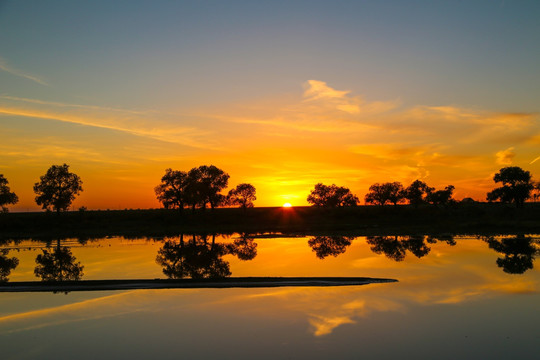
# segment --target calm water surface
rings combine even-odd
[[[75,359],[118,358],[146,359],[154,356],[163,359],[272,359],[276,358],[349,359],[394,359],[399,357],[422,359],[525,359],[537,357],[540,340],[540,275],[534,262],[540,248],[540,236],[430,238],[426,237],[332,237],[260,238],[237,235],[209,237],[185,235],[181,238],[153,239],[108,238],[95,240],[3,241],[0,252],[0,277],[10,281],[24,281],[63,276],[77,276],[83,279],[117,279],[243,276],[360,276],[394,278],[400,282],[350,287],[312,288],[155,290],[61,293],[0,293],[0,345],[3,359]],[[61,257],[63,262],[61,270],[51,265]]]

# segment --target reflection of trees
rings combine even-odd
[[[48,251],[47,249],[43,249],[43,254],[37,255],[36,260],[37,265],[33,273],[44,281],[55,281],[80,280],[83,275],[83,267],[80,262],[76,262],[76,258],[72,255],[71,250],[67,247],[60,247],[60,240],[57,240],[57,245],[53,251]]]
[[[328,256],[331,255],[335,257],[345,252],[348,246],[350,246],[354,237],[334,236],[318,236],[312,238],[308,240],[308,244],[316,254],[317,258],[323,259]]]
[[[163,272],[168,278],[178,279],[187,277],[196,279],[209,278],[221,278],[231,276],[230,266],[228,262],[222,259],[224,255],[231,254],[235,255],[242,260],[252,260],[257,254],[256,249],[257,245],[252,238],[245,236],[235,240],[232,244],[215,243],[215,235],[213,235],[210,242],[207,235],[197,236],[193,234],[192,239],[184,242],[184,236],[180,235],[178,242],[171,240],[166,241],[163,246],[158,252],[156,262],[163,267]]]
[[[3,249],[1,250],[0,251],[0,282],[6,282],[9,280],[8,277],[13,269],[14,269],[18,266],[19,262],[19,260],[15,257],[8,258],[9,249]]]
[[[230,254],[236,255],[238,259],[246,261],[247,260],[251,260],[255,258],[257,254],[257,244],[254,239],[250,237],[245,233],[242,237],[235,239],[232,244],[228,244],[227,248]]]
[[[452,246],[456,244],[452,236],[442,236],[438,237],[430,236],[370,236],[366,238],[367,243],[371,245],[371,250],[378,254],[383,254],[395,261],[400,261],[404,260],[407,252],[408,251],[417,257],[420,258],[426,255],[430,252],[431,248],[427,246],[426,242],[432,244],[436,243],[438,241],[443,241]]]
[[[511,274],[522,274],[528,270],[533,268],[533,264],[536,255],[540,254],[539,241],[523,235],[517,235],[516,237],[508,238],[496,239],[492,236],[483,239],[488,243],[489,247],[499,253],[504,254],[503,258],[499,257],[496,261],[498,267],[502,268],[504,272]]]

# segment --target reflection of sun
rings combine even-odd
[[[288,203],[283,204],[283,207],[288,208],[292,207],[292,205],[291,204],[287,202]]]

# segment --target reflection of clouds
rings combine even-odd
[[[76,323],[131,314],[158,313],[172,319],[184,319],[187,315],[204,322],[225,321],[251,322],[261,320],[270,322],[294,322],[314,336],[330,336],[343,325],[354,324],[362,327],[363,319],[377,319],[383,312],[391,316],[434,305],[442,306],[442,311],[446,308],[460,304],[497,298],[504,294],[535,294],[539,292],[538,270],[534,269],[522,275],[507,275],[495,263],[498,253],[488,248],[485,242],[467,237],[456,238],[456,247],[442,242],[431,244],[432,252],[421,259],[411,257],[403,262],[395,262],[382,255],[378,256],[372,253],[364,238],[355,239],[344,254],[329,261],[321,261],[313,255],[307,243],[308,237],[299,238],[257,239],[259,254],[250,267],[230,256],[231,269],[236,270],[235,276],[263,276],[279,272],[283,276],[363,276],[397,278],[399,283],[379,284],[352,287],[278,288],[259,289],[167,290],[149,290],[120,293],[62,306],[0,317],[0,334],[53,326],[65,323]],[[100,258],[95,249],[82,247],[80,255],[82,260],[84,250],[90,251],[95,259]],[[111,257],[127,256],[114,247]],[[156,248],[154,243],[149,259],[153,261]],[[140,252],[148,251],[148,246],[140,246]],[[235,239],[218,238],[224,242],[231,242]],[[113,267],[120,267],[121,263],[115,263]],[[131,247],[124,250],[136,249]]]
[[[197,307],[204,308],[217,306],[222,307],[233,307],[250,316],[276,318],[306,317],[310,327],[309,331],[315,336],[322,336],[331,334],[335,329],[342,325],[356,323],[359,318],[365,317],[374,312],[404,311],[403,305],[395,301],[370,293],[370,289],[384,289],[395,284],[370,284],[364,286],[328,288],[294,288],[254,290],[244,294],[222,297],[213,301],[201,303]]]
[[[315,316],[309,320],[310,323],[313,328],[313,334],[316,336],[321,336],[330,334],[335,328],[341,325],[356,323],[348,317],[344,316],[338,317],[325,317],[317,315],[313,315]]]
[[[363,318],[374,312],[389,312],[404,311],[403,305],[397,302],[374,296],[364,293],[361,300],[352,297],[344,297],[345,302],[340,305],[330,308],[327,312],[319,313],[313,313],[309,314],[309,322],[312,327],[313,336],[321,336],[331,334],[335,328],[345,324],[351,324],[356,323],[359,318]]]
[[[13,314],[0,317],[0,334],[4,334],[36,329],[70,323],[123,315],[143,310],[129,306],[133,304],[134,291],[130,291],[82,301],[65,305]],[[98,307],[101,311],[95,312]]]

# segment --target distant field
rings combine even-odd
[[[54,238],[62,237],[139,236],[157,236],[176,235],[180,233],[228,233],[237,232],[260,233],[268,232],[313,234],[318,233],[345,233],[359,235],[367,235],[435,233],[463,234],[472,233],[540,233],[540,203],[528,203],[522,208],[501,204],[475,203],[477,204],[457,204],[446,207],[438,207],[427,205],[416,208],[408,205],[388,206],[363,206],[343,208],[327,208],[305,207],[284,208],[276,207],[243,209],[235,208],[221,208],[213,210],[170,210],[160,209],[138,210],[117,210],[52,213],[39,212],[31,213],[8,213],[0,214],[0,239],[33,237]]]

